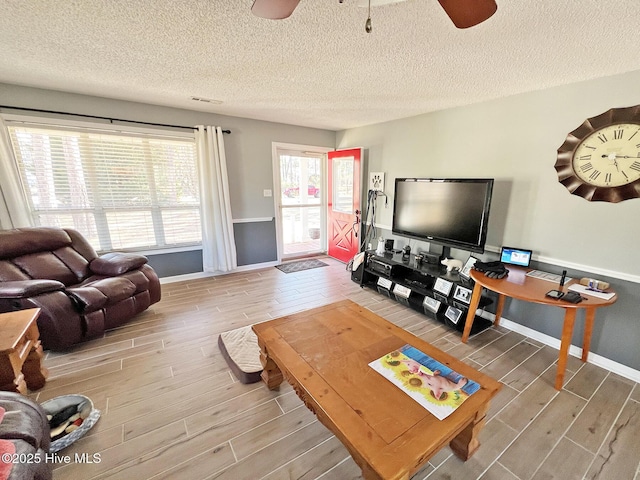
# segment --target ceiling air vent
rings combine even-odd
[[[205,103],[218,104],[222,104],[223,102],[219,100],[205,98],[192,96],[192,97],[189,98],[194,101]]]

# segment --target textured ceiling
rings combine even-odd
[[[372,8],[373,33],[364,33],[367,10],[358,6],[358,0],[303,0],[289,20],[275,21],[258,18],[250,13],[252,0],[0,0],[0,82],[120,99],[335,130],[371,124],[573,82],[612,75],[640,69],[640,37],[638,0],[497,0],[498,12],[484,24],[465,30],[457,30],[435,0],[413,0]],[[221,100],[219,105],[190,101],[192,96]]]

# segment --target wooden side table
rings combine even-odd
[[[0,313],[0,390],[11,391],[27,394],[27,389],[34,390],[42,388],[45,384],[48,372],[42,365],[43,350],[39,338],[39,333],[36,321],[40,313],[40,308],[4,313]]]
[[[587,295],[582,302],[575,304],[559,299],[554,299],[546,296],[546,292],[553,289],[558,289],[565,291],[565,287],[577,282],[573,280],[562,287],[552,282],[526,275],[530,270],[509,265],[509,274],[501,279],[489,278],[481,272],[472,269],[470,275],[475,284],[462,337],[462,343],[467,342],[475,316],[475,312],[478,306],[483,287],[498,293],[498,299],[494,324],[498,326],[506,297],[535,303],[563,308],[565,312],[558,363],[555,387],[558,391],[563,388],[566,365],[577,311],[585,309],[585,325],[582,350],[582,361],[586,362],[588,358],[596,310],[598,308],[611,305],[618,299],[616,294],[610,300]]]

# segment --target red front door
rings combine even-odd
[[[362,148],[351,149],[328,152],[328,212],[327,217],[328,255],[346,263],[359,251],[360,205],[361,181],[361,170]]]

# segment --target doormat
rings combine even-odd
[[[276,268],[287,274],[289,273],[301,271],[321,267],[328,266],[328,264],[318,260],[313,259],[311,260],[306,260],[291,262],[276,266]]]

